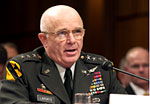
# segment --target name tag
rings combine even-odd
[[[42,95],[37,95],[37,101],[46,102],[50,104],[55,104],[55,100],[54,96],[50,96]]]

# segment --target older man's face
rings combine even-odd
[[[149,61],[148,57],[149,58],[148,54],[149,53],[144,50],[139,50],[141,51],[135,51],[134,53],[130,54],[129,64],[128,68],[130,69],[128,69],[130,72],[142,77],[144,77],[148,79],[149,77]],[[143,86],[149,82],[133,77],[132,80],[134,83],[140,86]]]
[[[84,33],[82,20],[77,16],[73,16],[71,15],[68,17],[64,17],[58,18],[56,19],[58,20],[54,21],[53,28],[49,29],[52,31],[48,31],[47,37],[45,41],[45,45],[44,46],[49,57],[55,61],[57,63],[64,67],[69,67],[75,62],[76,62],[80,55],[81,50],[83,45],[83,39]],[[82,36],[75,36],[75,34],[79,35],[82,31]],[[65,34],[67,33],[65,32],[70,33],[64,37],[64,33]],[[52,34],[55,33],[57,34]],[[74,36],[73,34],[74,32]]]

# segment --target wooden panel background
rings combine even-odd
[[[90,52],[103,55],[114,62],[116,67],[117,67],[121,58],[125,53],[128,49],[134,46],[142,46],[146,48],[149,46],[148,41],[148,0],[1,0],[0,6],[1,18],[0,16],[1,23],[0,27],[1,33],[0,43],[5,42],[14,42],[18,47],[20,53],[30,51],[37,47],[41,45],[40,41],[37,37],[39,30],[39,23],[40,17],[43,12],[44,11],[51,6],[60,4],[64,4],[69,5],[75,8],[81,15],[85,25],[86,33],[84,41],[84,45],[83,50],[87,52]]]

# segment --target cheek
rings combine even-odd
[[[127,70],[130,70],[128,71],[134,74],[137,74],[138,73],[138,69],[135,69],[131,68]]]
[[[46,48],[48,48],[49,44],[48,46],[49,42],[47,38],[43,43],[43,46]]]
[[[83,39],[78,42],[78,46],[81,50],[83,46],[83,45]]]
[[[148,75],[149,77],[149,69],[145,69],[144,71],[145,75]]]
[[[132,69],[133,74],[134,73],[138,73],[140,71],[137,69]]]
[[[48,42],[48,44],[49,52],[50,52],[57,55],[63,52],[60,51],[63,51],[63,43],[62,43],[55,41],[52,40]]]

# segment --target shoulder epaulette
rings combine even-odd
[[[86,63],[98,64],[102,64],[100,63],[104,61],[104,60],[108,60],[103,56],[90,53],[86,53],[82,52],[80,56],[81,59]]]
[[[18,60],[20,62],[33,61],[41,61],[42,57],[41,55],[45,52],[44,47],[42,46],[40,47],[39,47],[30,52],[24,53],[14,57],[14,58],[11,59],[14,60]]]
[[[18,60],[22,62],[31,61],[40,61],[42,58],[38,53],[34,52],[26,52],[28,53],[24,53],[17,56],[11,59],[14,60]]]

